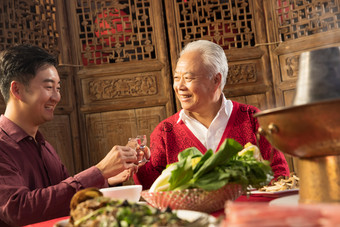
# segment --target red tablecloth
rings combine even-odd
[[[58,222],[69,218],[68,215],[67,217],[63,217],[50,220],[42,222],[40,222],[38,223],[25,226],[26,227],[52,227]]]
[[[268,202],[276,198],[274,197],[255,196],[250,196],[242,195],[234,202]],[[65,219],[67,219],[70,217],[60,217],[62,218],[58,218],[34,224],[28,225],[25,227],[53,227],[56,223]],[[211,214],[212,215],[216,217],[218,217],[222,215],[224,215],[224,209],[220,210]]]

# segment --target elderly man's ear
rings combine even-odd
[[[221,83],[222,77],[221,73],[217,73],[214,78],[214,81],[216,86],[219,87]]]

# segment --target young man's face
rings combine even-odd
[[[54,66],[46,66],[41,68],[37,71],[36,76],[30,81],[29,86],[24,89],[22,97],[23,106],[22,110],[29,116],[33,124],[38,125],[52,120],[54,115],[54,110],[56,106],[59,102],[61,98],[60,91],[60,79],[57,71]]]

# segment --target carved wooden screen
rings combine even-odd
[[[59,29],[57,23],[57,5],[55,0],[41,0],[37,1],[27,0],[2,0],[0,3],[0,51],[19,43],[28,43],[39,46],[58,56],[61,63],[63,58],[59,48]],[[55,112],[55,117],[53,121],[41,126],[40,129],[43,133],[45,137],[54,147],[71,174],[81,169],[81,163],[74,155],[74,149],[77,143],[72,139],[77,136],[77,122],[74,113],[74,102],[72,95],[73,86],[71,73],[67,73],[62,70],[60,74],[62,84],[61,95],[63,97]],[[2,114],[5,109],[5,105],[1,96],[0,103],[0,108]]]
[[[58,54],[58,47],[57,40],[58,34],[55,21],[56,15],[56,9],[54,1],[42,1],[45,6],[40,6],[40,2],[32,1],[6,0],[1,0],[0,5],[0,52],[13,45],[19,43],[29,43],[37,45],[47,49],[52,53]],[[0,109],[2,113],[5,109],[5,105],[2,96],[0,99]]]
[[[287,41],[296,39],[316,34],[321,33],[340,28],[340,9],[339,11],[340,4],[339,0],[323,0],[319,1],[303,0],[305,1],[297,0],[279,0],[276,7],[275,12],[277,13],[278,25],[278,31],[280,35],[282,41]]]
[[[252,1],[240,0],[236,1],[220,0],[175,0],[171,1],[165,1],[167,14],[167,21],[169,29],[169,37],[171,50],[172,64],[174,69],[176,60],[180,51],[185,44],[191,41],[201,39],[209,40],[221,45],[224,49],[228,58],[229,64],[229,72],[226,86],[224,92],[228,98],[245,103],[251,104],[263,109],[270,107],[274,105],[270,77],[270,66],[266,48],[259,44],[268,42],[266,40],[263,14],[262,1]]]
[[[1,14],[0,21],[0,51],[14,44],[21,43],[29,43],[38,45],[56,54],[59,54],[57,41],[58,39],[58,33],[56,25],[56,8],[54,0],[42,0],[38,1],[24,0],[2,0],[0,3],[0,10]]]
[[[173,114],[173,104],[166,43],[162,2],[150,0],[126,0],[122,1],[114,0],[73,0],[67,2],[70,11],[69,16],[71,20],[71,29],[74,33],[73,41],[75,54],[75,65],[80,65],[77,75],[77,88],[80,116],[84,142],[83,147],[86,165],[94,164],[101,160],[115,144],[125,145],[130,137],[142,134],[150,135],[156,125],[167,116]]]
[[[268,27],[272,28],[272,32],[269,34],[269,42],[274,45],[269,45],[273,74],[273,78],[276,102],[276,106],[288,106],[292,104],[295,93],[296,83],[298,77],[299,63],[299,57],[302,52],[331,46],[340,46],[340,0],[335,0],[265,0],[264,3]],[[297,172],[295,160],[287,155],[290,166],[292,170]]]
[[[299,56],[302,52],[314,49],[330,46],[340,46],[340,0],[332,0],[281,0],[271,1],[267,0],[265,4],[267,9],[268,18],[273,18],[273,20],[269,20],[268,24],[272,27],[274,32],[270,33],[269,41],[278,44],[270,46],[271,60],[273,64],[273,77],[277,106],[284,106],[291,105],[295,92],[295,84],[298,76]]]
[[[150,17],[150,1],[86,1],[79,1],[76,9],[80,25],[80,29],[79,36],[81,44],[82,65],[105,64],[134,61],[139,61],[151,59],[156,59],[155,44],[155,34]]]

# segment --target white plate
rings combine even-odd
[[[217,218],[206,213],[199,212],[195,211],[185,210],[175,210],[175,213],[176,211],[178,217],[184,220],[186,220],[190,222],[192,222],[196,220],[201,217],[206,218],[208,218],[209,223],[208,227],[217,227],[219,223],[218,222]],[[59,221],[53,225],[55,226],[53,227],[66,227],[69,221],[68,217],[67,219]]]
[[[271,192],[261,191],[256,190],[254,191],[250,191],[250,194],[253,195],[258,195],[272,197],[278,197],[285,196],[293,194],[298,194],[299,190],[300,189],[290,189],[288,190],[275,191]]]
[[[300,203],[298,202],[299,200],[299,195],[297,194],[298,195],[283,196],[285,197],[278,198],[273,200],[269,202],[269,205],[272,206],[278,205],[279,206],[283,205],[292,206],[296,206]]]
[[[209,223],[208,227],[212,227],[219,226],[218,223],[219,225],[217,218],[216,218],[213,216],[206,213],[198,212],[199,211],[183,210],[175,210],[175,213],[176,211],[178,217],[184,220],[186,220],[190,222],[192,222],[196,220],[201,217],[206,218],[204,217],[208,218]]]
[[[59,221],[52,226],[54,227],[63,227],[67,226],[67,225],[69,221],[68,217],[67,219],[66,219]]]

